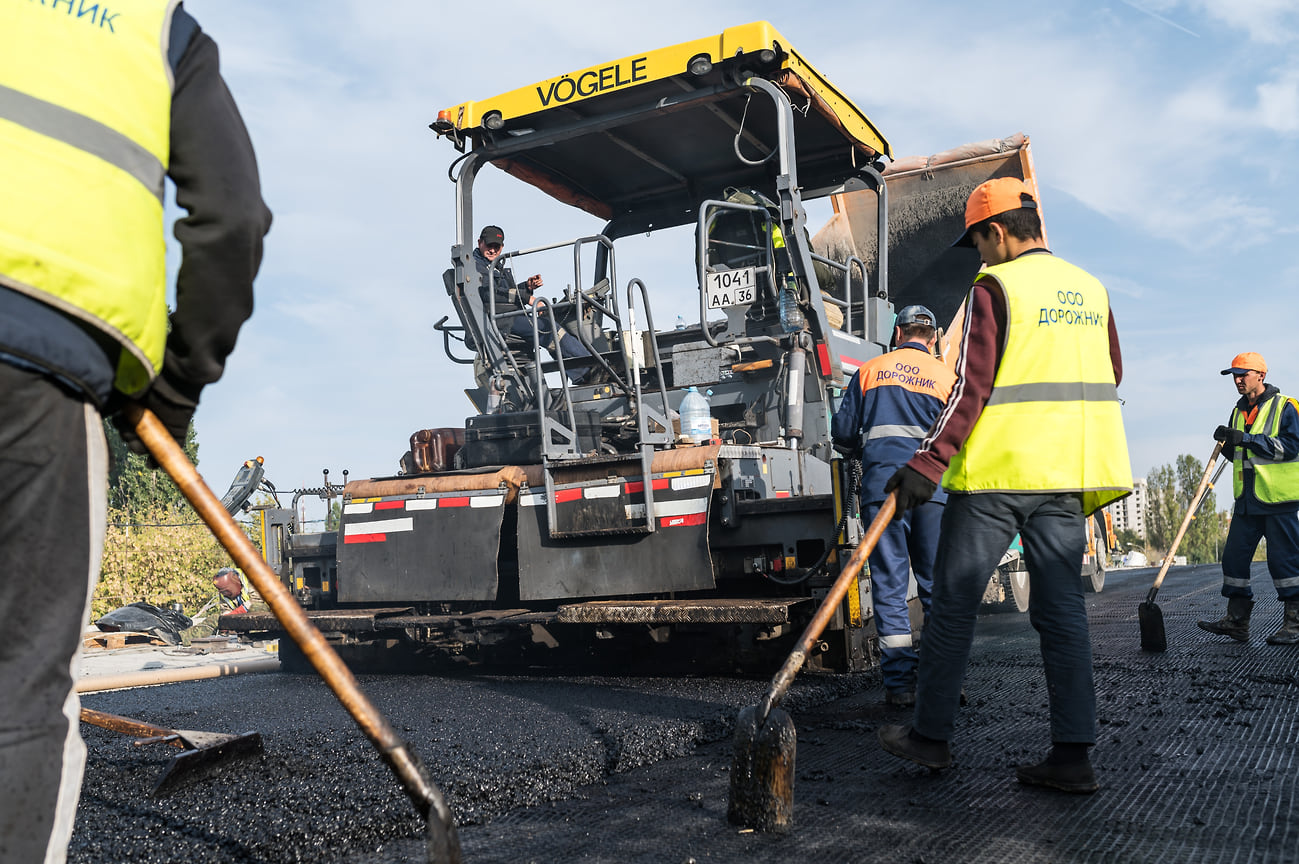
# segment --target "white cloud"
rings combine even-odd
[[[1293,0],[1170,0],[1158,0],[1147,4],[1153,7],[1170,9],[1184,6],[1247,33],[1253,41],[1270,44],[1284,44],[1293,40],[1299,32],[1299,9]]]

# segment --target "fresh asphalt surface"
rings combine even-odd
[[[1299,692],[1299,647],[1269,647],[1262,639],[1280,624],[1280,609],[1263,564],[1253,569],[1258,602],[1250,645],[1199,632],[1193,620],[1221,615],[1218,566],[1173,568],[1159,596],[1170,644],[1167,654],[1141,653],[1137,613],[1155,570],[1111,571],[1103,594],[1089,595],[1101,732],[1092,757],[1103,789],[1090,797],[1020,787],[1013,778],[1013,765],[1038,759],[1049,745],[1040,658],[1026,614],[983,615],[965,685],[971,702],[958,721],[953,769],[935,774],[884,754],[874,740],[879,724],[906,721],[908,714],[883,707],[878,675],[801,675],[786,701],[798,730],[795,828],[785,837],[746,832],[725,822],[731,731],[737,710],[761,699],[767,679],[704,677],[667,669],[658,677],[619,678],[580,674],[415,676],[361,676],[361,686],[428,766],[457,817],[465,862],[857,861],[862,862],[1299,862],[1299,757],[1293,755]],[[83,725],[90,757],[69,858],[73,862],[423,862],[422,824],[403,792],[324,684],[313,677],[276,672],[82,696],[84,705],[170,727],[263,734],[266,753],[158,801],[148,794],[172,752],[136,747],[121,735]]]

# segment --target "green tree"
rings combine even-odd
[[[1141,538],[1134,530],[1125,528],[1116,530],[1116,541],[1119,552],[1115,554],[1121,554],[1130,549],[1144,549],[1145,543]]]
[[[1188,528],[1179,552],[1187,556],[1188,563],[1210,563],[1217,559],[1218,521],[1216,517],[1214,489],[1208,488]],[[1180,510],[1184,518],[1187,509],[1194,503],[1193,499],[1204,473],[1204,464],[1194,457],[1185,454],[1178,457],[1176,467],[1178,478],[1178,501]]]
[[[328,513],[325,522],[325,531],[337,531],[341,522],[342,508],[341,502],[335,501],[330,504]]]
[[[1182,516],[1182,512],[1177,508],[1175,474],[1171,466],[1165,465],[1151,470],[1147,478],[1147,512],[1146,516],[1147,538],[1152,551],[1164,552],[1169,548]]]
[[[1152,470],[1147,479],[1147,535],[1152,552],[1167,554],[1203,477],[1204,464],[1194,457],[1184,454],[1177,457],[1174,464],[1161,466]],[[1189,563],[1208,563],[1218,560],[1226,531],[1224,514],[1217,513],[1215,491],[1209,488],[1175,554],[1185,555]]]
[[[128,513],[188,512],[188,505],[179,489],[161,468],[151,467],[147,457],[134,453],[127,447],[115,425],[106,419],[104,426],[110,458],[108,481],[109,507]],[[198,464],[198,445],[195,427],[192,420],[187,431],[184,451],[194,464]]]

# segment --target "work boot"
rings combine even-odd
[[[1049,757],[1040,763],[1016,767],[1016,776],[1019,782],[1028,785],[1047,787],[1074,794],[1091,794],[1098,790],[1099,786],[1090,762],[1085,756],[1081,761],[1053,762]]]
[[[1251,598],[1237,597],[1231,597],[1228,601],[1227,611],[1224,617],[1216,621],[1198,620],[1197,625],[1202,629],[1215,634],[1228,636],[1233,639],[1240,642],[1248,642],[1249,620],[1254,602]],[[1299,637],[1299,630],[1296,630],[1296,636]]]
[[[914,690],[887,690],[885,700],[888,706],[900,708],[911,708],[915,706],[916,698]]]
[[[1284,616],[1281,628],[1266,638],[1267,644],[1278,645],[1284,645],[1299,644],[1299,600],[1286,600],[1284,604]]]
[[[948,742],[931,739],[919,735],[912,730],[910,726],[900,725],[881,726],[878,732],[878,739],[883,749],[888,753],[932,769],[940,769],[949,767],[952,761]]]

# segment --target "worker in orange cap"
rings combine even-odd
[[[1022,537],[1031,586],[1029,621],[1039,633],[1050,709],[1051,751],[1043,761],[1015,769],[1021,783],[1086,794],[1099,788],[1087,751],[1095,743],[1096,715],[1091,648],[1080,574],[1086,544],[1084,521],[1093,511],[1131,492],[1132,479],[1116,388],[1121,378],[1121,357],[1106,288],[1088,273],[1053,256],[1044,244],[1036,194],[1017,178],[998,178],[979,185],[968,199],[961,245],[974,245],[986,267],[970,290],[952,396],[914,455],[884,486],[896,492],[899,512],[928,501],[940,483],[947,493],[934,569],[930,615],[920,651],[915,711],[912,726],[883,726],[878,736],[886,752],[935,769],[951,765],[950,749],[977,613],[988,579],[1017,533]]]
[[[1213,437],[1223,443],[1223,455],[1233,461],[1233,490],[1236,501],[1222,558],[1223,578],[1222,595],[1228,599],[1227,613],[1219,621],[1197,621],[1201,629],[1248,643],[1249,622],[1254,603],[1250,583],[1251,562],[1260,539],[1267,538],[1267,564],[1284,611],[1282,627],[1266,639],[1273,645],[1299,644],[1299,410],[1295,399],[1281,394],[1277,387],[1266,383],[1267,365],[1262,355],[1251,351],[1238,354],[1221,374],[1230,375],[1240,396],[1227,425],[1219,426]]]

